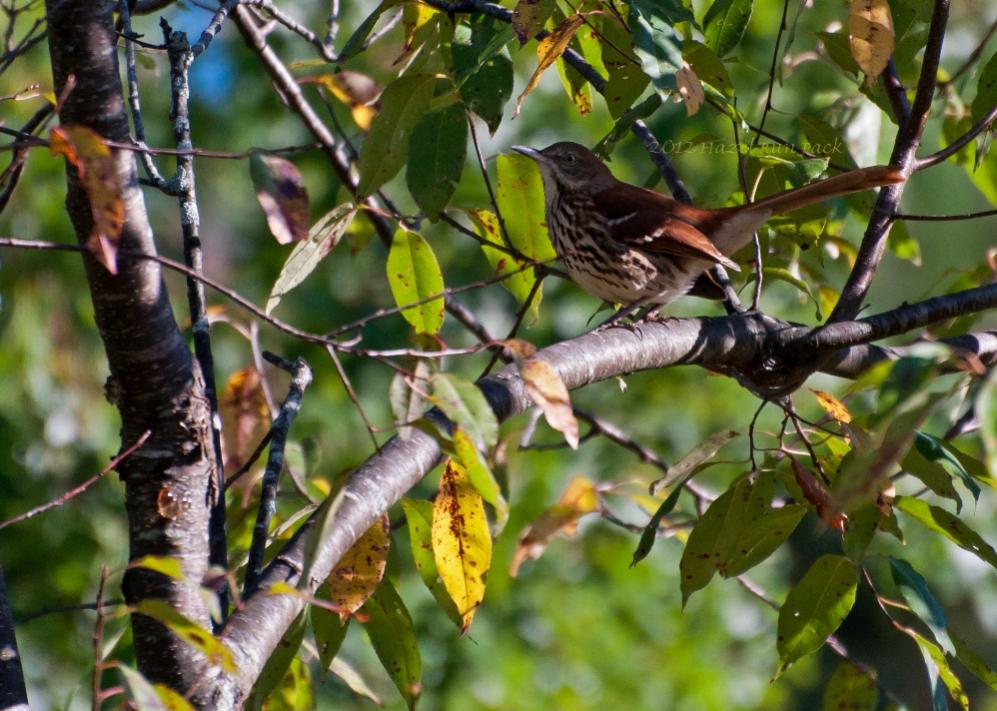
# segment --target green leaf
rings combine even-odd
[[[360,612],[368,619],[364,625],[376,654],[393,682],[407,703],[409,709],[413,709],[422,689],[421,676],[421,659],[411,617],[403,602],[386,576],[371,598],[365,603]]]
[[[555,9],[554,0],[518,0],[513,11],[512,24],[521,47],[532,39],[541,31]]]
[[[143,568],[157,572],[176,580],[186,581],[188,576],[183,572],[180,560],[176,558],[165,556],[158,556],[148,555],[129,561],[128,569]]]
[[[347,41],[339,55],[339,62],[343,63],[363,50],[367,40],[381,16],[385,11],[399,4],[400,0],[382,0],[375,10],[361,23]]]
[[[869,545],[879,526],[883,516],[879,509],[873,505],[869,504],[856,509],[849,515],[842,541],[843,550],[847,556],[856,562],[861,562]]]
[[[939,464],[951,473],[959,477],[968,490],[972,493],[974,500],[978,501],[981,493],[980,488],[962,462],[943,442],[931,435],[918,431],[915,437],[915,447],[928,461]]]
[[[876,709],[879,695],[875,675],[862,670],[850,662],[844,660],[838,666],[827,683],[822,700],[822,711],[872,711]]]
[[[847,145],[840,131],[816,115],[804,115],[799,118],[801,128],[808,141],[802,147],[814,154],[827,157],[830,162],[848,168],[856,168],[857,165],[848,150]]]
[[[892,224],[887,240],[887,245],[891,252],[898,258],[909,262],[915,266],[922,266],[920,243],[910,233],[905,221],[897,221]]]
[[[535,322],[539,316],[539,307],[542,300],[542,288],[532,289],[536,278],[533,267],[525,267],[523,262],[505,251],[482,244],[482,249],[486,258],[497,275],[509,274],[509,276],[500,282],[514,297],[520,305],[524,304],[533,291],[533,299],[528,310],[531,321]],[[483,209],[471,209],[466,212],[474,224],[477,232],[488,243],[505,246],[497,216],[490,211]]]
[[[987,475],[987,470],[997,476],[997,371],[991,373],[980,389],[975,406],[976,415],[980,423],[980,430],[986,456],[987,466],[983,468],[983,473]]]
[[[480,449],[489,449],[496,444],[498,436],[498,423],[495,415],[481,391],[476,385],[453,374],[438,373],[431,376],[429,380],[430,392],[430,400],[457,426],[466,432]]]
[[[912,611],[916,615],[927,625],[943,648],[950,654],[955,654],[955,648],[946,628],[947,624],[944,611],[939,603],[931,593],[926,580],[907,561],[888,556],[893,581],[900,589],[902,594]]]
[[[501,124],[503,108],[512,95],[514,82],[513,65],[504,47],[512,37],[512,29],[507,25],[501,27],[487,21],[473,23],[471,28],[469,42],[456,39],[452,46],[452,52],[456,79],[462,100],[470,110],[484,120],[492,135]]]
[[[336,656],[346,635],[350,621],[350,617],[344,622],[338,613],[317,605],[312,605],[310,614],[316,646],[319,653],[320,663],[323,679],[325,677],[333,660]]]
[[[116,664],[117,668],[123,676],[137,711],[193,711],[194,707],[182,696],[169,687],[162,684],[152,684],[138,671],[124,664]]]
[[[496,513],[497,524],[500,528],[504,526],[509,517],[509,507],[494,476],[471,437],[462,429],[455,427],[453,434],[454,456],[467,472],[469,480],[484,500],[494,508]]]
[[[459,629],[462,624],[462,617],[439,577],[432,546],[432,533],[433,501],[402,498],[402,505],[406,518],[413,558],[417,571],[439,606]]]
[[[646,118],[654,113],[662,105],[662,99],[659,94],[655,93],[649,96],[638,104],[625,111],[616,122],[612,130],[602,138],[593,150],[598,154],[608,159],[618,142],[628,135],[631,126],[636,120]]]
[[[683,57],[687,61],[701,81],[711,86],[719,93],[728,99],[733,98],[733,86],[725,65],[709,46],[692,40],[686,40],[683,45]]]
[[[545,204],[542,180],[535,162],[528,157],[517,154],[502,154],[497,157],[497,172],[496,201],[504,220],[509,237],[516,249],[529,259],[542,262],[552,260],[556,256],[550,240],[545,222]]]
[[[992,566],[997,567],[997,552],[973,530],[960,519],[946,510],[910,496],[897,496],[894,502],[894,507],[909,515],[928,528],[940,533],[962,548],[974,554]]]
[[[680,480],[684,479],[702,464],[710,459],[725,445],[740,435],[736,430],[725,430],[712,434],[686,454],[683,458],[669,467],[667,475],[653,482],[650,487],[650,492],[653,496],[657,491],[671,486]]]
[[[336,207],[317,221],[309,231],[306,239],[297,243],[285,262],[266,302],[266,313],[270,314],[288,292],[300,284],[333,249],[346,231],[356,214],[357,208],[349,202]]]
[[[245,703],[245,709],[256,711],[263,709],[269,695],[274,691],[284,678],[302,643],[307,626],[307,609],[299,613],[282,637],[271,656],[267,661],[254,686],[250,695]]]
[[[363,198],[369,196],[395,175],[405,164],[412,131],[429,109],[436,81],[435,76],[423,75],[405,75],[387,86],[381,97],[382,108],[372,122],[370,131],[361,146],[358,159],[359,182],[357,187],[358,197]]]
[[[399,227],[393,238],[387,260],[387,276],[395,302],[400,307],[416,304],[400,312],[406,321],[420,334],[436,334],[443,324],[445,312],[444,299],[441,295],[444,290],[442,272],[431,247],[425,239],[417,233]]]
[[[854,563],[846,557],[826,553],[815,561],[803,578],[789,593],[779,613],[777,644],[780,659],[776,678],[802,657],[819,649],[844,620],[854,605],[858,581],[858,570]]]
[[[685,485],[698,471],[693,471],[684,478],[671,492],[654,513],[642,533],[637,547],[634,552],[630,566],[632,568],[649,554],[655,542],[661,520],[674,509]]]
[[[467,128],[467,117],[461,104],[457,103],[426,114],[415,127],[412,134],[406,172],[407,185],[415,201],[430,220],[436,221],[452,196],[460,179],[466,156]]]
[[[650,78],[655,88],[664,94],[668,94],[676,88],[675,73],[683,66],[682,47],[683,37],[672,27],[674,23],[686,21],[694,24],[694,18],[689,10],[677,2],[654,2],[650,0],[633,0],[630,4],[629,23],[634,40],[635,52],[641,63],[643,70]]]
[[[997,672],[971,648],[967,644],[963,639],[954,633],[949,633],[955,648],[955,654],[957,659],[970,671],[995,691],[997,691]]]
[[[747,28],[751,15],[753,0],[715,0],[706,13],[703,20],[704,32],[706,43],[720,57],[724,57],[739,44]]]
[[[228,647],[218,638],[195,622],[186,617],[169,605],[164,599],[144,599],[129,607],[132,612],[145,615],[163,624],[188,645],[205,655],[212,664],[219,666],[228,673],[237,674],[234,658]]]
[[[927,486],[931,491],[940,496],[953,500],[956,505],[957,512],[961,510],[962,501],[952,482],[952,478],[942,466],[926,459],[915,446],[907,454],[900,463],[903,471],[915,477]]]
[[[936,644],[909,628],[902,628],[904,632],[910,636],[917,644],[921,652],[928,670],[932,694],[933,708],[942,711],[947,711],[949,707],[946,700],[946,690],[964,711],[969,711],[969,700],[962,688],[961,682],[952,670],[942,649]]]
[[[722,563],[719,569],[720,574],[726,578],[734,577],[745,572],[764,560],[787,540],[807,512],[806,506],[798,504],[791,504],[775,509],[752,521],[748,521],[726,562]]]
[[[633,51],[631,37],[615,18],[609,17],[594,18],[598,33],[594,38],[600,54],[599,58],[605,69],[607,76],[605,88],[602,94],[614,119],[620,118],[643,93],[651,79],[641,69],[640,62]],[[588,34],[583,30],[582,35]]]
[[[997,104],[997,53],[995,53],[983,67],[980,71],[977,86],[976,94],[971,105],[971,123],[974,125],[983,119]],[[992,124],[989,130],[995,130]]]

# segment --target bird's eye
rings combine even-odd
[[[565,158],[566,162],[570,163],[574,163],[576,159],[574,155],[572,154],[567,154]]]

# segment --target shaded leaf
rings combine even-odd
[[[938,464],[959,478],[977,501],[982,491],[962,462],[942,441],[924,432],[917,431],[914,442],[916,450],[922,454],[929,461]]]
[[[478,448],[487,450],[496,444],[498,437],[498,421],[493,411],[479,388],[474,384],[454,374],[438,373],[429,377],[430,398],[434,405],[440,408],[446,416],[472,438]]]
[[[599,60],[606,70],[607,78],[603,96],[613,118],[620,118],[642,94],[651,80],[641,68],[641,63],[633,50],[631,36],[614,17],[596,17],[591,19],[598,30],[597,41],[600,55]],[[588,30],[584,29],[578,35],[584,34]]]
[[[711,435],[689,452],[680,460],[669,467],[667,475],[654,481],[649,488],[652,496],[662,489],[670,487],[678,481],[687,477],[692,471],[711,458],[727,443],[740,435],[736,430],[724,430]]]
[[[706,44],[715,52],[718,57],[724,57],[739,44],[747,28],[750,18],[753,4],[752,0],[715,0],[706,13],[703,20],[703,27]]]
[[[433,508],[432,539],[435,562],[444,585],[462,617],[461,630],[465,634],[485,593],[485,576],[491,563],[492,543],[481,495],[472,486],[463,467],[452,460],[448,460]]]
[[[393,297],[400,308],[415,303],[401,312],[406,321],[420,334],[436,334],[440,329],[444,321],[445,307],[443,295],[444,285],[442,272],[430,245],[420,234],[399,227],[393,238],[387,261],[387,274]]]
[[[407,164],[406,179],[408,187],[417,204],[430,220],[436,221],[452,196],[460,179],[466,156],[467,128],[467,117],[462,104],[456,103],[428,113],[416,125],[412,134]]]
[[[255,365],[233,372],[227,381],[219,399],[219,412],[222,422],[222,438],[224,467],[227,472],[234,472],[243,467],[271,426],[271,417],[262,385],[262,377]]]
[[[303,281],[340,241],[357,213],[357,207],[350,203],[343,203],[327,213],[312,226],[304,240],[296,244],[282,267],[266,302],[266,313],[270,314],[284,296]]]
[[[573,535],[576,531],[579,517],[598,510],[600,503],[600,497],[595,484],[586,477],[578,476],[572,480],[557,503],[549,508],[537,519],[523,530],[517,544],[517,549],[510,566],[510,576],[516,577],[523,562],[527,559],[538,559],[554,536],[559,533]]]
[[[518,0],[512,13],[512,25],[519,43],[523,46],[543,29],[544,25],[551,15],[555,8],[554,0]]]
[[[433,551],[432,538],[433,501],[402,498],[402,505],[406,518],[413,558],[417,571],[439,606],[459,628],[462,623],[462,617],[443,584],[438,572]]]
[[[940,533],[962,548],[974,554],[992,566],[997,567],[997,552],[973,530],[959,518],[945,510],[916,498],[905,496],[898,496],[894,501],[894,506],[930,529]]]
[[[923,483],[937,495],[953,500],[956,504],[957,512],[961,510],[962,501],[952,482],[952,478],[942,466],[926,459],[915,446],[907,454],[901,462],[903,471],[915,477]]]
[[[777,644],[780,659],[776,678],[802,657],[819,649],[845,618],[854,604],[858,581],[858,572],[854,563],[846,557],[826,553],[815,561],[803,578],[789,593],[779,613]]]
[[[867,85],[872,85],[885,68],[894,49],[895,43],[893,20],[887,0],[851,0],[848,21],[848,27],[851,52],[858,66],[865,72]]]
[[[501,124],[503,108],[513,93],[513,63],[503,48],[513,34],[510,25],[488,23],[487,19],[472,24],[470,31],[470,42],[463,41],[458,32],[452,45],[452,52],[455,75],[461,97],[467,107],[484,121],[493,135]]]
[[[964,711],[969,711],[969,700],[964,691],[960,681],[951,668],[943,650],[935,643],[909,628],[901,627],[900,629],[911,637],[917,644],[928,669],[929,677],[932,693],[933,708],[945,711],[949,708],[946,698],[946,690]]]
[[[351,691],[370,700],[377,705],[384,705],[381,697],[375,692],[371,688],[356,669],[352,665],[341,659],[337,658],[332,660],[329,670],[349,687]]]
[[[682,49],[683,38],[671,25],[684,21],[695,22],[691,12],[679,3],[669,2],[654,2],[650,0],[633,0],[630,4],[629,24],[633,35],[635,52],[645,73],[649,76],[655,88],[666,94],[675,88],[675,73],[683,66]]]
[[[520,364],[519,371],[529,396],[541,409],[549,425],[563,434],[566,441],[572,449],[577,449],[579,444],[579,430],[577,420],[573,413],[568,391],[556,369],[548,362],[535,356],[527,359]]]
[[[61,126],[50,129],[49,142],[51,155],[63,155],[75,169],[89,200],[93,224],[86,246],[96,260],[112,274],[117,274],[117,248],[124,222],[125,214],[116,166],[110,149],[98,133],[85,126]]]
[[[421,675],[421,658],[410,614],[389,579],[385,578],[371,597],[361,609],[361,613],[366,619],[364,625],[376,654],[393,682],[407,703],[409,709],[413,709],[422,690]]]
[[[365,603],[383,578],[386,567],[390,542],[390,520],[385,512],[354,544],[340,560],[327,579],[327,590],[330,600],[339,608],[338,613],[343,623]]]
[[[576,13],[562,22],[546,37],[539,42],[537,49],[538,65],[523,91],[517,99],[516,106],[513,113],[513,117],[517,116],[526,97],[538,85],[542,75],[564,52],[576,32],[584,22],[584,15]]]
[[[408,377],[404,372],[396,372],[392,379],[389,390],[389,399],[393,416],[396,424],[414,422],[423,414],[427,407],[427,400],[424,396],[424,387],[423,383],[429,376],[430,371],[428,363],[424,360],[420,360],[415,363],[411,377],[416,383],[415,387],[409,386]],[[399,426],[398,435],[403,439],[407,440],[411,437],[412,426]]]
[[[349,617],[342,619],[339,613],[324,608],[318,605],[312,605],[310,612],[313,631],[323,677],[324,678],[339,650],[346,635],[350,621]]]
[[[122,674],[136,708],[140,711],[193,711],[194,707],[181,695],[169,687],[162,684],[152,684],[138,671],[124,664],[118,664],[117,668]]]
[[[339,54],[338,61],[342,64],[364,49],[368,38],[382,15],[385,11],[398,5],[402,0],[383,0],[376,8],[357,28],[349,38]]]
[[[955,654],[955,648],[948,634],[945,613],[941,606],[931,593],[926,580],[907,561],[888,556],[892,578],[913,612],[929,627],[936,639],[949,654]]]
[[[674,488],[667,498],[663,501],[652,516],[642,532],[638,545],[633,554],[630,567],[634,567],[637,563],[649,554],[657,537],[658,529],[663,518],[675,508],[684,486],[696,472],[692,472]]]
[[[733,97],[733,86],[725,65],[708,45],[689,40],[683,43],[683,56],[700,80],[714,89],[721,95],[729,99]]]
[[[381,96],[382,108],[372,122],[369,133],[360,148],[357,166],[359,174],[357,190],[360,198],[369,196],[390,179],[405,165],[412,131],[428,110],[437,78],[427,75],[405,75],[388,85]]]
[[[950,633],[950,637],[955,647],[955,656],[963,665],[992,689],[997,692],[997,671],[966,644],[964,640],[956,634]]]
[[[279,156],[253,151],[250,157],[250,173],[258,201],[264,212],[271,233],[280,244],[287,244],[304,239],[308,235],[309,213],[309,198],[301,174],[293,163]]]
[[[822,711],[874,711],[877,707],[879,693],[875,674],[873,670],[865,671],[848,661],[843,661],[837,667],[825,687],[822,703]]]

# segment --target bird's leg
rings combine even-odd
[[[629,316],[637,311],[641,308],[649,304],[653,297],[644,297],[621,308],[617,311],[608,319],[594,329],[595,332],[617,325],[619,325],[636,333],[638,331],[634,322],[644,320],[648,315],[644,314],[633,322],[625,323],[617,323]],[[653,304],[650,310],[654,310]]]

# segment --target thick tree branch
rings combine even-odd
[[[2,567],[0,569],[0,708],[4,711],[29,711],[28,699],[21,660],[18,650],[11,610],[8,599]]]
[[[86,252],[83,258],[99,331],[105,345],[110,371],[107,392],[122,416],[122,442],[133,443],[148,429],[153,433],[144,447],[129,457],[118,468],[126,486],[131,558],[152,554],[177,558],[189,582],[177,581],[152,571],[136,569],[128,572],[122,584],[128,601],[160,597],[180,612],[206,627],[211,619],[197,588],[208,566],[208,489],[212,471],[210,413],[205,401],[202,377],[173,316],[158,263],[129,255],[155,255],[155,249],[132,151],[114,150],[113,155],[125,213],[118,261],[119,273],[113,276]],[[118,0],[46,0],[54,89],[60,95],[73,73],[78,84],[62,104],[60,118],[63,124],[84,124],[112,141],[129,142],[130,138],[119,77],[113,13]],[[204,668],[205,658],[153,619],[135,614],[132,619],[136,657],[141,671],[147,678],[187,693]],[[74,169],[69,168],[66,207],[80,243],[85,243],[94,229],[88,196]],[[161,500],[182,502],[166,515],[157,504]]]

